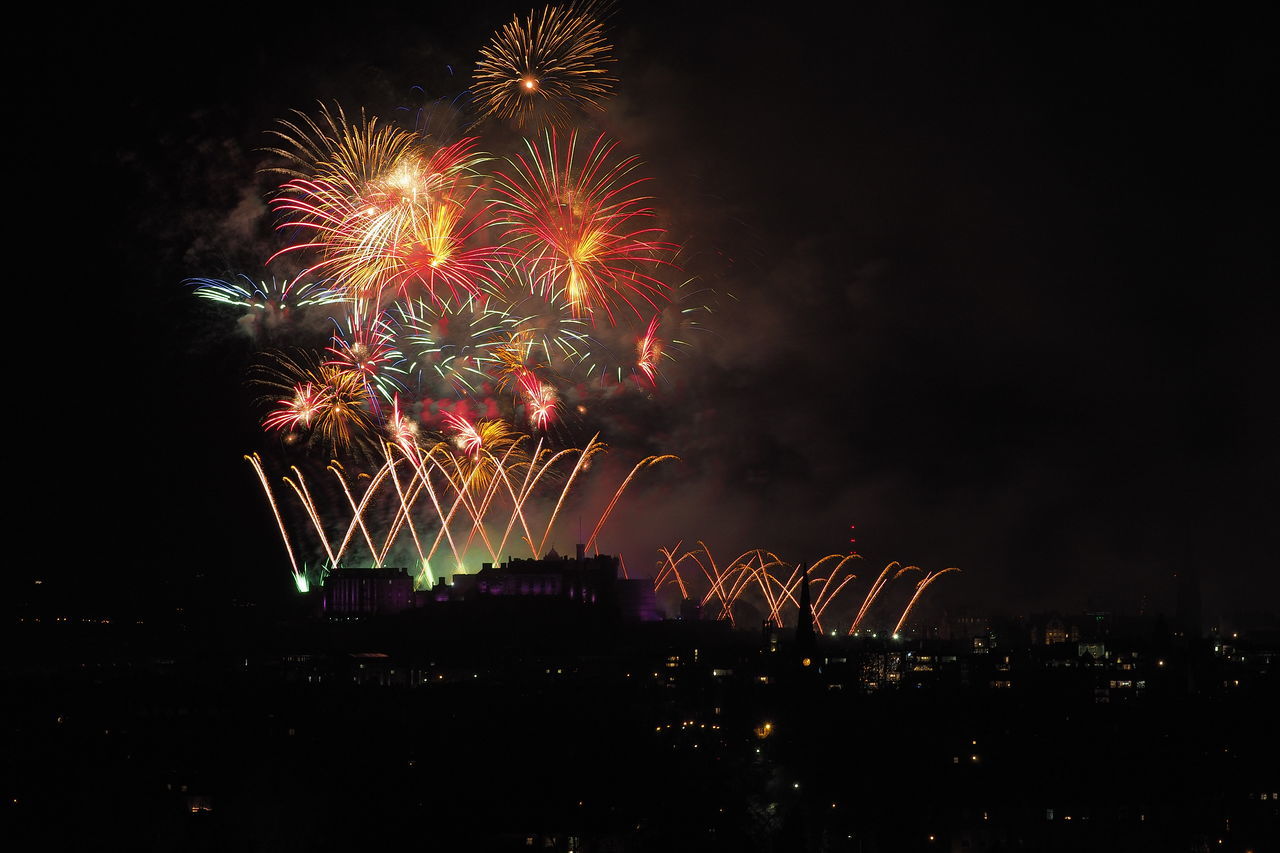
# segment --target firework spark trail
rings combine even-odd
[[[464,553],[469,548],[478,533],[493,562],[497,562],[499,552],[493,548],[483,522],[488,512],[501,481],[497,476],[489,476],[483,483],[468,475],[463,475],[459,469],[458,473],[462,487],[462,491],[466,497],[464,505],[472,519],[472,524],[463,548]],[[496,468],[504,468],[506,459],[515,449],[514,445],[507,448],[502,459],[495,458],[489,451],[482,451],[494,464]],[[473,485],[480,485],[485,489],[478,502],[472,491]],[[459,468],[458,463],[454,459],[454,467]]]
[[[727,616],[733,624],[733,607],[749,589],[767,582],[762,580],[761,573],[767,571],[767,567],[784,564],[775,554],[759,549],[751,549],[742,553],[726,564],[726,568],[722,573],[716,566],[714,558],[702,542],[703,550],[716,573],[712,588],[703,599],[708,602],[718,586],[722,607],[722,617]],[[762,589],[767,604],[771,605],[768,589]],[[727,589],[724,584],[729,581]]]
[[[682,546],[682,540],[676,543],[672,548],[658,547],[659,555],[665,558],[665,562],[653,578],[655,591],[660,591],[662,586],[666,584],[674,584],[680,591],[682,598],[690,598],[688,588],[678,568],[678,563],[690,558],[692,553],[685,553],[678,562],[675,558],[675,553]]]
[[[278,506],[267,478],[263,469],[260,456],[255,453],[244,457],[252,466],[260,481],[272,510],[281,534],[284,545],[289,557],[293,573],[296,577],[299,573],[297,562]]]
[[[676,560],[675,555],[683,542],[678,542],[672,549],[660,548],[658,552],[667,558],[667,565],[654,580],[655,590],[673,577],[685,598],[693,598],[688,584],[679,570],[679,565],[687,560],[693,562],[705,576],[709,585],[707,591],[698,601],[699,607],[706,607],[713,598],[719,598],[721,605],[721,618],[733,618],[729,608],[736,595],[725,591],[725,582],[743,570],[743,561],[756,554],[756,550],[747,551],[732,560],[725,571],[720,570],[712,553],[705,543],[699,540],[699,548],[686,552]]]
[[[683,599],[693,599],[689,587],[679,569],[679,565],[687,560],[692,561],[708,580],[709,587],[706,593],[698,601],[699,607],[706,607],[713,597],[720,597],[720,612],[717,618],[726,618],[733,624],[735,619],[731,608],[732,600],[723,590],[724,583],[732,573],[740,568],[737,564],[749,551],[730,562],[731,570],[722,573],[717,566],[714,557],[703,541],[699,541],[699,548],[686,552],[676,560],[675,553],[681,548],[682,540],[672,548],[660,548],[658,552],[666,558],[667,564],[654,578],[655,591],[659,591],[663,584],[674,581],[680,590]],[[702,562],[705,556],[707,563]],[[707,568],[708,562],[712,568]]]
[[[892,633],[896,638],[906,621],[910,612],[925,589],[939,577],[950,572],[959,572],[960,568],[950,567],[934,573],[928,573],[917,585],[915,592],[894,628]]]
[[[353,522],[348,527],[348,532],[344,536],[337,553],[339,558],[343,555],[351,539],[354,527],[358,525],[365,538],[368,549],[376,567],[380,567],[382,562],[371,536],[363,519],[364,501],[358,507],[343,475],[342,465],[334,459],[327,469],[334,473],[339,482],[352,510],[353,516]],[[373,490],[372,482],[364,494],[371,495]]]
[[[329,566],[337,566],[338,562],[332,550],[318,512],[305,485],[305,481],[296,466],[291,466],[301,484],[286,476],[282,480],[289,485],[298,496],[314,526],[329,559]]]
[[[325,518],[301,469],[291,465],[289,475],[282,478],[303,506],[331,567],[339,568],[350,554],[354,536],[362,538],[375,565],[382,565],[407,526],[420,563],[427,567],[443,543],[447,542],[458,571],[463,569],[463,555],[477,539],[496,563],[514,527],[519,524],[532,554],[541,554],[582,471],[593,456],[605,448],[596,438],[581,450],[548,451],[539,444],[532,458],[525,458],[519,447],[523,437],[504,446],[500,457],[483,448],[478,455],[490,455],[495,473],[480,487],[442,441],[425,450],[392,442],[384,443],[384,464],[371,475],[361,474],[366,483],[362,492],[355,491],[341,463],[335,459],[328,468],[340,485],[351,518],[337,547],[329,534]],[[540,539],[531,534],[526,507],[540,482],[547,478],[557,461],[577,454],[569,475],[559,492]],[[378,495],[390,495],[394,512],[380,547],[366,517]],[[649,457],[636,465],[615,492],[595,524],[593,544],[637,472],[668,457]],[[260,458],[248,457],[277,515],[277,521],[296,572],[296,556]],[[428,495],[433,513],[427,516],[439,527],[429,547],[419,535],[415,518],[423,491]],[[500,517],[499,503],[508,506],[500,540],[491,535],[488,525]],[[467,518],[465,539],[459,539],[454,529],[461,513]],[[510,475],[523,465],[526,469],[518,488]],[[413,472],[408,481],[401,477],[398,467],[407,463]],[[439,477],[442,489],[433,482]]]
[[[450,526],[457,516],[459,509],[464,509],[475,520],[476,510],[470,497],[468,480],[458,470],[456,476],[444,467],[444,463],[432,455],[430,462],[443,476],[447,485],[453,490],[454,497],[447,514],[441,517],[441,530],[437,535],[436,541],[427,557],[433,556],[437,548],[442,534],[447,534],[455,557],[455,564],[460,570],[462,566],[461,554],[466,552],[466,545],[459,551]],[[456,470],[457,464],[450,455],[442,454],[453,463]],[[429,480],[425,485],[430,489]]]
[[[517,518],[524,532],[524,541],[532,548],[533,538],[523,508],[524,503],[541,474],[534,478],[534,474],[539,459],[543,458],[543,439],[539,438],[534,452],[526,466],[525,476],[519,494],[512,488],[511,481],[505,469],[501,469],[501,475],[513,503],[513,511],[504,530],[499,550],[503,551]],[[542,470],[545,471],[561,454],[549,454],[550,458]]]
[[[420,563],[426,564],[427,560],[415,526],[412,522],[411,514],[412,502],[406,502],[406,496],[396,469],[397,465],[392,459],[389,446],[383,446],[387,457],[387,464],[400,502],[396,518],[393,522],[392,529],[388,534],[382,553],[378,557],[377,564],[381,566],[394,540],[397,524],[402,520],[409,529]]]
[[[536,429],[545,431],[553,420],[559,400],[554,387],[548,383],[542,382],[531,373],[522,378],[520,386],[530,424]]]
[[[346,327],[336,321],[331,344],[326,350],[331,356],[322,366],[352,372],[359,376],[365,387],[365,395],[372,407],[375,417],[381,418],[379,395],[392,402],[404,388],[390,373],[404,373],[396,364],[405,358],[394,346],[394,333],[388,320],[382,316],[366,321],[358,315],[353,315]]]
[[[835,578],[835,573],[824,583],[822,591],[815,600],[814,610],[815,618],[820,620],[829,605],[839,594],[847,584],[857,579],[857,574],[848,574],[839,582],[834,590],[830,590],[831,581]]]
[[[603,527],[609,518],[626,488],[640,471],[645,468],[666,460],[678,460],[677,456],[668,454],[647,457],[636,464],[616,492],[603,513],[601,515],[591,535],[586,544],[588,551],[594,546]]]
[[[655,593],[669,585],[677,586],[684,599],[697,599],[704,609],[714,601],[720,605],[716,617],[736,625],[734,607],[752,591],[759,595],[765,614],[765,620],[781,627],[792,608],[799,612],[799,589],[804,577],[800,568],[763,549],[748,549],[726,563],[722,570],[707,544],[699,540],[697,548],[681,552],[682,541],[672,547],[658,549],[662,560],[653,580]],[[824,632],[823,623],[834,604],[859,576],[847,569],[853,561],[861,559],[861,554],[851,553],[826,555],[813,563],[809,570],[815,628]],[[921,571],[918,567],[891,562],[880,574],[853,617],[849,636],[854,634],[890,581],[910,571]],[[698,566],[708,585],[706,591],[699,597],[680,568],[687,560]],[[930,575],[923,587],[918,587],[906,614],[937,575]],[[829,574],[816,575],[828,566]]]
[[[722,608],[721,618],[728,618],[732,624],[736,624],[732,608],[751,585],[757,581],[757,568],[751,564],[753,560],[763,564],[766,552],[756,549],[749,550],[728,563],[726,569],[722,572],[717,568],[713,556],[703,545],[704,551],[716,574],[716,580],[713,584],[713,590],[718,584]],[[703,601],[710,601],[711,589]],[[726,590],[724,581],[730,581]]]
[[[855,635],[874,601],[876,600],[889,581],[888,575],[896,566],[898,570],[893,576],[892,580],[909,571],[920,571],[919,567],[913,566],[902,567],[897,561],[891,561],[885,568],[870,589],[852,624],[848,633],[850,636]]]
[[[428,560],[432,558],[438,549],[442,539],[447,539],[454,557],[455,568],[461,570],[463,562],[450,526],[465,498],[464,485],[458,481],[453,480],[449,472],[437,457],[436,451],[441,450],[440,455],[449,456],[443,444],[439,444],[422,459],[420,482],[431,497],[437,513],[440,529],[427,555]],[[442,511],[439,497],[431,484],[428,463],[442,474],[446,482],[453,490],[454,496],[447,513]]]
[[[463,550],[468,550],[478,532],[493,562],[498,562],[501,549],[494,549],[483,524],[502,479],[495,475],[499,471],[506,472],[508,458],[515,452],[519,445],[518,440],[506,447],[501,459],[496,458],[491,451],[484,449],[480,451],[490,458],[494,464],[495,474],[488,477],[483,483],[485,494],[477,505],[473,499],[468,498],[468,510],[472,517],[473,523]],[[477,481],[469,476],[463,483],[464,491],[470,492],[471,486]]]
[[[733,608],[741,597],[753,584],[757,583],[757,570],[748,562],[728,569],[734,579],[730,586],[729,592],[724,601],[725,612],[729,614],[732,622]]]
[[[461,200],[437,201],[425,210],[402,214],[404,223],[369,218],[365,207],[322,183],[295,181],[285,186],[295,196],[276,201],[276,211],[300,216],[282,227],[303,227],[316,233],[312,241],[293,243],[272,258],[294,251],[318,250],[321,258],[306,269],[305,274],[324,274],[346,282],[348,296],[357,306],[359,315],[378,310],[388,289],[407,297],[410,286],[420,284],[431,302],[437,304],[480,296],[484,288],[495,283],[494,265],[511,254],[503,247],[481,245],[468,248],[468,244],[491,225],[484,209],[468,216],[466,207],[474,205],[474,193]]]
[[[321,389],[309,382],[303,382],[295,386],[293,396],[277,400],[278,409],[268,414],[263,423],[264,428],[269,430],[292,431],[297,429],[310,427],[312,420],[320,415],[324,404],[324,396]]]
[[[381,482],[388,474],[388,470],[384,466],[373,476],[368,478],[368,482],[359,504],[354,510],[353,518],[344,535],[338,551],[339,559],[345,553],[354,536],[357,527],[361,528],[368,541],[371,537],[364,525],[363,518],[372,499],[376,493]],[[339,480],[350,503],[351,493],[345,478],[341,465],[334,460],[329,468]],[[371,558],[378,562],[378,553],[370,541]]]
[[[387,460],[383,468],[389,471],[396,489],[399,502],[395,515],[384,538],[383,544],[379,559],[384,560],[394,543],[403,527],[408,526],[421,564],[428,562],[429,557],[422,549],[422,545],[412,518],[412,510],[422,492],[422,488],[418,485],[418,470],[406,453],[406,457],[414,473],[407,486],[402,485],[397,469],[399,462],[392,457],[390,444],[383,449]]]
[[[562,507],[564,500],[578,475],[589,458],[596,452],[605,450],[607,446],[598,441],[599,435],[597,432],[588,443],[575,464],[556,504],[542,538],[533,553],[543,553],[549,534]]]
[[[698,544],[711,566],[711,572],[708,572],[700,559],[694,558],[712,583],[701,603],[704,607],[711,599],[713,595],[718,596],[721,602],[722,615],[727,615],[732,622],[732,597],[726,594],[724,583],[727,578],[727,573],[722,573],[719,569],[712,554],[704,541],[699,540]],[[750,552],[745,552],[727,564],[732,567],[740,563]]]
[[[420,386],[428,384],[451,395],[463,389],[469,394],[476,394],[483,385],[493,381],[493,372],[503,363],[497,354],[509,341],[508,314],[494,307],[496,300],[487,293],[478,298],[468,298],[456,304],[433,304],[419,299],[398,308],[399,322],[412,371],[417,375]]]
[[[284,130],[268,130],[268,134],[281,140],[285,147],[264,149],[283,158],[293,165],[269,167],[265,171],[277,172],[292,178],[306,178],[329,176],[342,177],[355,184],[363,184],[376,180],[388,167],[415,153],[416,139],[414,133],[388,126],[379,127],[377,117],[369,118],[361,109],[359,125],[348,120],[342,106],[335,104],[333,109],[321,103],[318,120],[298,110],[292,111],[298,120],[282,119],[278,123]]]
[[[462,452],[473,459],[477,457],[483,445],[483,440],[476,426],[463,417],[454,413],[445,413],[444,418],[446,425],[456,433],[455,441]]]
[[[871,586],[848,631],[849,636],[855,635],[861,623],[875,598],[885,583],[889,572],[899,564],[896,560],[886,565],[875,582]]]
[[[439,548],[442,536],[446,537],[454,557],[455,566],[461,566],[461,558],[448,525],[448,521],[456,509],[456,501],[448,516],[444,513],[440,499],[430,481],[429,471],[422,457],[411,459],[417,471],[417,477],[420,484],[419,490],[425,490],[430,498],[440,523],[440,528],[425,558],[429,562]],[[433,448],[426,456],[435,465],[433,455],[437,448]],[[406,518],[412,504],[405,507]]]
[[[562,290],[540,290],[535,280],[522,265],[513,264],[505,268],[503,275],[509,286],[496,294],[495,301],[501,301],[502,324],[506,328],[508,345],[520,353],[522,361],[537,359],[552,369],[559,370],[589,362],[598,343],[590,336],[590,325],[585,319],[572,316],[572,308]]]
[[[719,618],[727,618],[732,624],[736,624],[732,608],[744,589],[754,578],[754,568],[750,567],[750,560],[759,553],[758,549],[745,552],[729,562],[723,572],[718,566],[713,555],[704,543],[699,539],[700,551],[691,552],[693,559],[710,581],[710,587],[701,600],[700,605],[705,607],[713,597],[719,597],[721,609]],[[697,553],[703,554],[707,561],[705,565]],[[707,570],[707,563],[712,567]]]
[[[679,573],[673,553],[681,547],[683,540],[677,542],[673,548],[669,549],[660,547],[658,552],[667,559],[666,566],[654,577],[654,584],[655,592],[660,590],[667,578],[673,578],[681,593],[682,599],[689,599],[688,589]],[[682,560],[690,556],[686,553]]]
[[[527,153],[505,161],[511,168],[486,175],[477,136],[439,143],[423,132],[401,130],[363,112],[349,117],[339,105],[321,105],[318,114],[297,112],[271,131],[283,163],[267,168],[288,177],[269,200],[287,244],[276,254],[307,253],[305,274],[327,275],[323,285],[300,285],[295,298],[329,302],[344,296],[347,307],[327,356],[275,354],[273,363],[254,367],[255,383],[276,390],[265,426],[320,446],[334,459],[344,452],[370,456],[376,434],[388,429],[400,444],[412,440],[398,398],[409,390],[399,377],[414,368],[422,391],[429,371],[445,383],[445,397],[510,386],[533,431],[546,432],[559,417],[561,384],[577,373],[617,368],[619,383],[627,361],[643,384],[654,385],[664,343],[656,335],[665,310],[692,310],[672,301],[676,290],[652,274],[659,265],[671,266],[679,246],[661,241],[655,213],[637,189],[649,179],[637,177],[638,158],[614,156],[618,143],[599,136],[580,145],[576,131],[546,137],[545,146],[526,140]],[[626,303],[640,319],[642,301],[655,310],[629,359],[611,354],[627,336],[613,310]],[[206,281],[199,295],[233,301],[255,299],[248,287]],[[605,345],[587,331],[605,316],[618,341]],[[463,498],[469,513],[485,500],[482,487]],[[438,395],[419,395],[418,404],[444,404]],[[558,10],[553,17],[571,19],[587,10]],[[483,400],[491,417],[501,416],[492,397]],[[419,296],[408,292],[413,281],[425,288]],[[390,421],[381,401],[393,403]],[[400,318],[393,329],[388,309]]]
[[[399,395],[395,395],[392,400],[393,406],[391,415],[387,426],[387,430],[394,444],[407,452],[408,447],[416,447],[419,429],[417,423],[404,416],[401,411]]]
[[[839,582],[833,591],[830,586],[834,580],[849,562],[861,557],[856,553],[842,554],[830,554],[819,559],[811,568],[811,572],[817,570],[826,562],[830,560],[838,561],[829,576],[822,581],[822,590],[815,595],[812,606],[815,620],[820,626],[822,616],[831,602],[849,582],[857,578],[853,573],[848,574]]]
[[[781,614],[781,608],[788,599],[798,607],[799,603],[792,592],[798,585],[802,576],[799,565],[792,567],[792,573],[785,582],[780,582],[769,573],[769,569],[778,566],[784,567],[789,565],[780,561],[774,561],[768,564],[762,564],[757,571],[756,579],[770,606],[770,610],[768,618],[780,627],[784,625]],[[776,585],[777,591],[773,590]]]
[[[650,385],[656,385],[657,364],[663,352],[662,343],[657,337],[658,325],[661,316],[656,314],[651,321],[645,333],[637,342],[637,368],[648,381]]]

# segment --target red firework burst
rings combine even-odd
[[[562,293],[575,316],[596,316],[599,310],[614,324],[613,310],[623,304],[641,317],[641,303],[659,309],[670,301],[670,288],[653,274],[654,267],[671,264],[677,246],[664,240],[648,198],[637,193],[646,179],[632,176],[639,163],[636,157],[614,159],[615,144],[601,136],[589,145],[579,146],[576,132],[571,135],[563,148],[553,132],[541,147],[528,143],[528,154],[511,161],[512,171],[498,174],[495,211],[505,229],[505,236],[544,293]]]

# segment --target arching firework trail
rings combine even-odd
[[[496,177],[495,211],[506,238],[543,293],[562,291],[575,315],[616,323],[615,309],[624,306],[638,318],[671,302],[671,287],[655,276],[658,266],[670,266],[678,247],[662,239],[664,232],[658,225],[649,198],[638,193],[646,179],[632,176],[640,161],[635,157],[615,158],[616,144],[601,136],[581,146],[574,130],[563,143],[556,132],[549,133],[541,146],[528,141],[526,154],[518,155]]]
[[[572,108],[599,108],[616,80],[609,76],[606,67],[612,61],[610,45],[605,41],[601,24],[586,10],[576,10],[571,6],[547,6],[539,13],[531,12],[523,20],[517,15],[499,31],[481,52],[481,60],[477,63],[473,93],[482,115],[511,120],[518,126],[565,123],[572,114]]]
[[[891,633],[896,637],[904,626],[911,611],[921,594],[939,577],[950,572],[959,572],[960,568],[950,567],[937,572],[928,573],[917,585],[915,591]]]
[[[703,608],[711,607],[715,617],[736,624],[735,606],[753,599],[766,621],[781,626],[788,623],[800,607],[799,588],[804,579],[799,565],[790,563],[763,549],[750,549],[723,563],[718,562],[706,544],[699,540],[697,548],[681,552],[679,542],[672,548],[659,548],[662,562],[653,580],[656,593],[669,585],[678,588],[682,598],[694,600]],[[831,610],[833,605],[858,577],[850,567],[861,555],[849,553],[827,555],[813,563],[810,569],[811,606],[817,630],[823,631],[823,619],[841,609]],[[849,611],[851,623],[849,635],[853,635],[889,581],[909,571],[920,571],[916,566],[902,567],[894,561],[882,571],[856,612]],[[947,569],[928,576],[916,586],[914,593],[890,634],[898,634],[923,591],[939,576],[955,569]]]
[[[876,599],[881,593],[890,579],[889,575],[893,571],[892,580],[910,571],[922,571],[918,566],[902,566],[896,560],[887,565],[870,588],[862,604],[851,625],[848,633],[852,636],[857,634],[862,622]]]
[[[552,451],[539,445],[528,452],[528,436],[515,434],[502,421],[474,424],[455,419],[453,437],[424,447],[410,441],[384,444],[384,464],[370,475],[351,479],[342,464],[334,462],[327,469],[338,482],[347,503],[337,508],[319,506],[304,474],[296,466],[282,479],[308,520],[320,556],[331,569],[351,560],[383,565],[398,542],[408,537],[422,569],[429,569],[442,546],[451,555],[450,570],[467,572],[467,551],[476,543],[493,563],[506,553],[515,530],[532,556],[542,553],[587,461],[605,448],[594,439],[581,450]],[[291,536],[259,455],[246,456],[257,475],[275,515],[283,543],[296,573],[298,546]],[[667,455],[642,459],[619,485],[598,518],[589,544],[593,544],[636,474],[644,468],[675,457]],[[536,524],[533,500],[538,493],[558,483],[552,508],[541,526]],[[571,461],[566,475],[557,474]],[[361,542],[364,552],[352,551]]]

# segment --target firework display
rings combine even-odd
[[[264,168],[282,179],[267,201],[282,245],[266,262],[299,270],[281,285],[194,278],[195,295],[255,316],[324,311],[328,320],[259,353],[248,378],[259,394],[264,432],[279,439],[283,463],[248,455],[275,518],[298,588],[307,590],[337,568],[412,564],[422,585],[441,575],[474,571],[480,558],[496,562],[512,548],[542,555],[575,488],[606,445],[581,417],[598,401],[630,394],[643,405],[661,398],[667,363],[693,348],[685,334],[708,308],[679,269],[681,246],[667,233],[659,197],[641,160],[619,140],[586,124],[581,108],[601,108],[615,80],[607,75],[610,48],[590,7],[551,6],[505,25],[481,52],[472,92],[459,98],[462,121],[416,121],[412,130],[333,104],[278,121],[265,152],[276,159]],[[767,618],[780,623],[798,588],[799,570],[763,550],[745,552],[721,570],[704,547],[682,555],[668,550],[654,587],[674,584],[693,597],[680,567],[695,562],[711,584],[701,599],[732,621],[736,603],[759,591]],[[831,556],[815,563],[818,621],[853,578],[846,568],[855,555]],[[637,474],[675,456],[659,452],[636,461],[595,519],[584,546],[592,548]],[[886,580],[882,576],[851,625],[854,633]],[[935,576],[928,574],[902,615],[900,623]],[[320,324],[329,329],[328,344],[313,344]],[[426,128],[466,127],[451,138]],[[512,122],[526,137],[509,141]]]

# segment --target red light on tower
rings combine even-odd
[[[856,539],[851,535],[849,542],[852,544],[856,543]],[[851,524],[850,529],[851,531],[855,529],[857,525]]]

